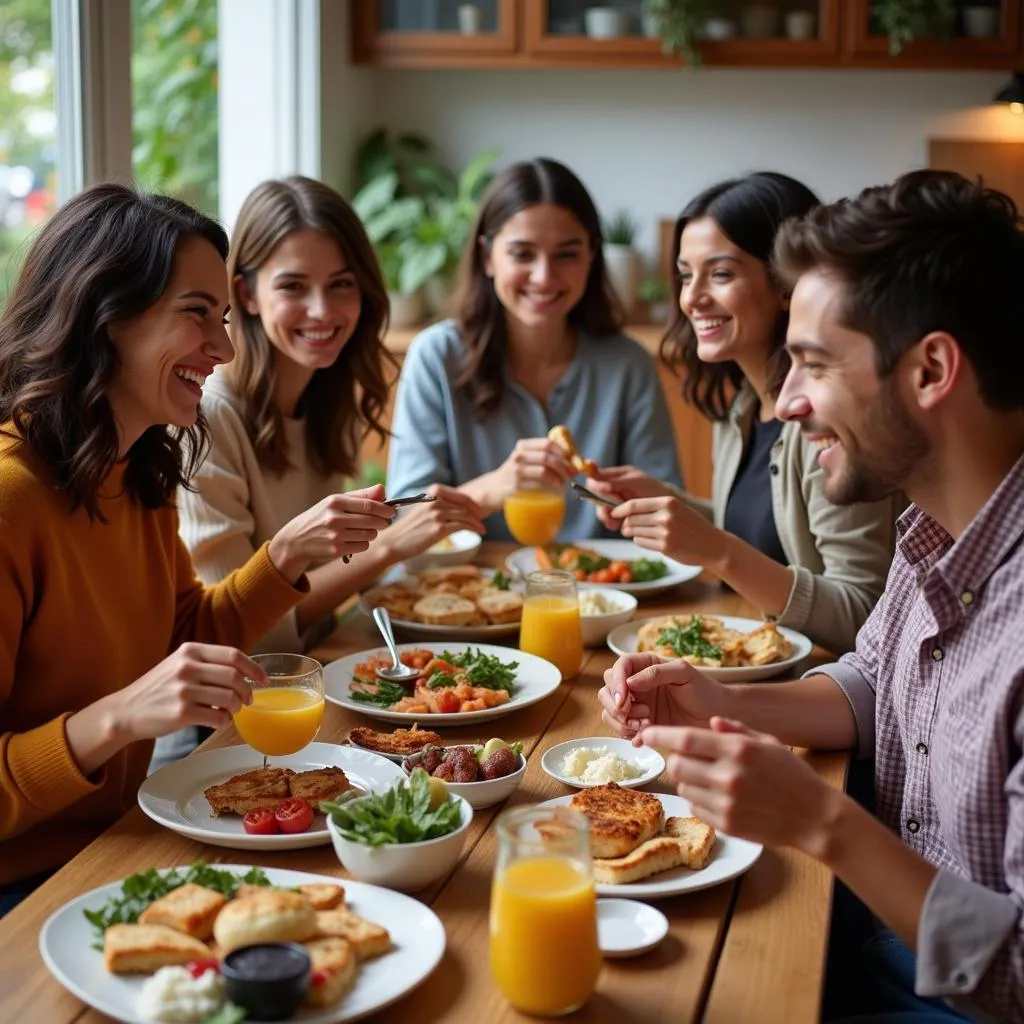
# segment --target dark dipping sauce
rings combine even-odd
[[[311,960],[304,947],[291,943],[266,943],[239,948],[228,954],[222,961],[221,971],[230,1001],[244,1008],[251,1019],[261,1021],[276,1021],[285,1020],[292,1016],[303,1000],[309,988],[311,972]]]

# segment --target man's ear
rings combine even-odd
[[[924,337],[916,346],[907,353],[913,395],[919,407],[924,410],[934,409],[947,399],[958,383],[964,370],[964,353],[953,336],[945,332],[932,332]]]
[[[239,305],[251,316],[257,316],[259,312],[258,304],[248,285],[245,275],[241,274],[236,274],[233,280],[234,287],[239,301]]]

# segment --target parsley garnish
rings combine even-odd
[[[380,679],[375,683],[376,689],[372,691],[360,689],[350,691],[350,696],[353,701],[387,708],[409,695],[406,689],[401,683]]]
[[[694,656],[709,659],[722,660],[722,649],[706,640],[702,632],[702,619],[695,614],[688,625],[684,626],[676,624],[664,627],[659,634],[657,643],[659,647],[666,646],[673,650],[677,656]]]
[[[511,696],[514,692],[514,683],[518,662],[503,663],[498,656],[484,654],[481,650],[468,647],[463,653],[456,654],[446,651],[439,655],[441,659],[461,670],[470,685],[496,690],[504,688]],[[434,672],[427,682],[427,686],[433,689],[457,685],[454,675],[441,672]]]
[[[490,581],[490,585],[496,589],[504,591],[510,590],[511,576],[500,570],[496,570]]]

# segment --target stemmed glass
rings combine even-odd
[[[302,655],[288,653],[254,654],[251,659],[262,668],[267,678],[266,684],[248,680],[252,690],[253,703],[243,706],[233,717],[235,727],[245,742],[263,755],[263,768],[268,766],[268,756],[281,756],[298,752],[316,737],[324,715],[324,686],[322,665],[315,660]]]
[[[565,510],[565,497],[563,492],[537,489],[515,491],[504,500],[504,517],[510,533],[520,543],[527,546],[546,546],[554,541],[563,523]]]

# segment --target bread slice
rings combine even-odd
[[[226,782],[207,788],[203,793],[210,805],[212,817],[227,813],[242,815],[253,809],[262,808],[274,809],[283,801],[291,797],[288,778],[294,774],[291,769],[273,768],[257,769],[231,777]]]
[[[139,973],[150,974],[165,966],[185,964],[192,960],[210,957],[210,950],[203,942],[171,927],[159,924],[114,924],[107,928],[104,935],[104,961],[107,970],[112,973]]]
[[[423,589],[428,590],[441,584],[453,583],[457,585],[480,579],[481,575],[480,567],[473,565],[458,565],[425,570],[418,574],[418,582]]]
[[[589,822],[592,855],[599,859],[623,857],[660,832],[664,824],[664,811],[660,800],[654,795],[632,789],[625,789],[613,782],[576,792],[569,805],[586,816]]]
[[[212,936],[214,921],[227,900],[220,892],[193,883],[187,883],[171,891],[148,906],[138,917],[139,924],[165,925],[200,940],[206,940]]]
[[[670,817],[666,820],[664,833],[678,842],[683,854],[683,862],[690,870],[700,870],[708,864],[712,857],[716,839],[716,832],[712,827],[697,817]]]
[[[563,425],[557,425],[548,431],[547,437],[562,449],[575,472],[593,476],[597,469],[597,463],[593,460],[584,458],[577,447],[569,429]]]
[[[304,945],[312,961],[311,983],[304,1002],[309,1005],[321,1007],[331,1006],[339,1002],[355,981],[357,967],[357,957],[351,943],[343,937],[332,936],[305,941]]]
[[[298,886],[298,891],[307,898],[315,911],[329,911],[344,904],[345,891],[342,886],[328,883],[311,883]]]
[[[222,956],[242,946],[268,942],[301,942],[314,936],[317,928],[316,913],[306,896],[294,892],[266,889],[258,893],[230,901],[219,914],[214,924],[214,935]]]
[[[492,624],[508,623],[517,622],[522,618],[523,598],[520,593],[513,591],[503,591],[492,589],[481,594],[476,601],[478,607]]]
[[[593,863],[594,879],[598,884],[627,884],[637,882],[651,875],[682,866],[685,858],[684,848],[678,840],[669,836],[658,836],[648,840],[623,857],[595,859]]]
[[[360,917],[345,907],[317,913],[318,937],[342,937],[350,942],[355,952],[357,960],[361,962],[388,952],[392,947],[391,937],[387,929],[380,925]]]
[[[481,616],[474,603],[455,594],[437,593],[427,595],[416,603],[413,610],[414,617],[422,622],[430,624],[454,626],[463,626],[472,625]]]
[[[296,773],[288,778],[288,784],[291,796],[305,799],[315,807],[322,800],[333,800],[352,787],[343,770],[335,766],[328,767]]]

